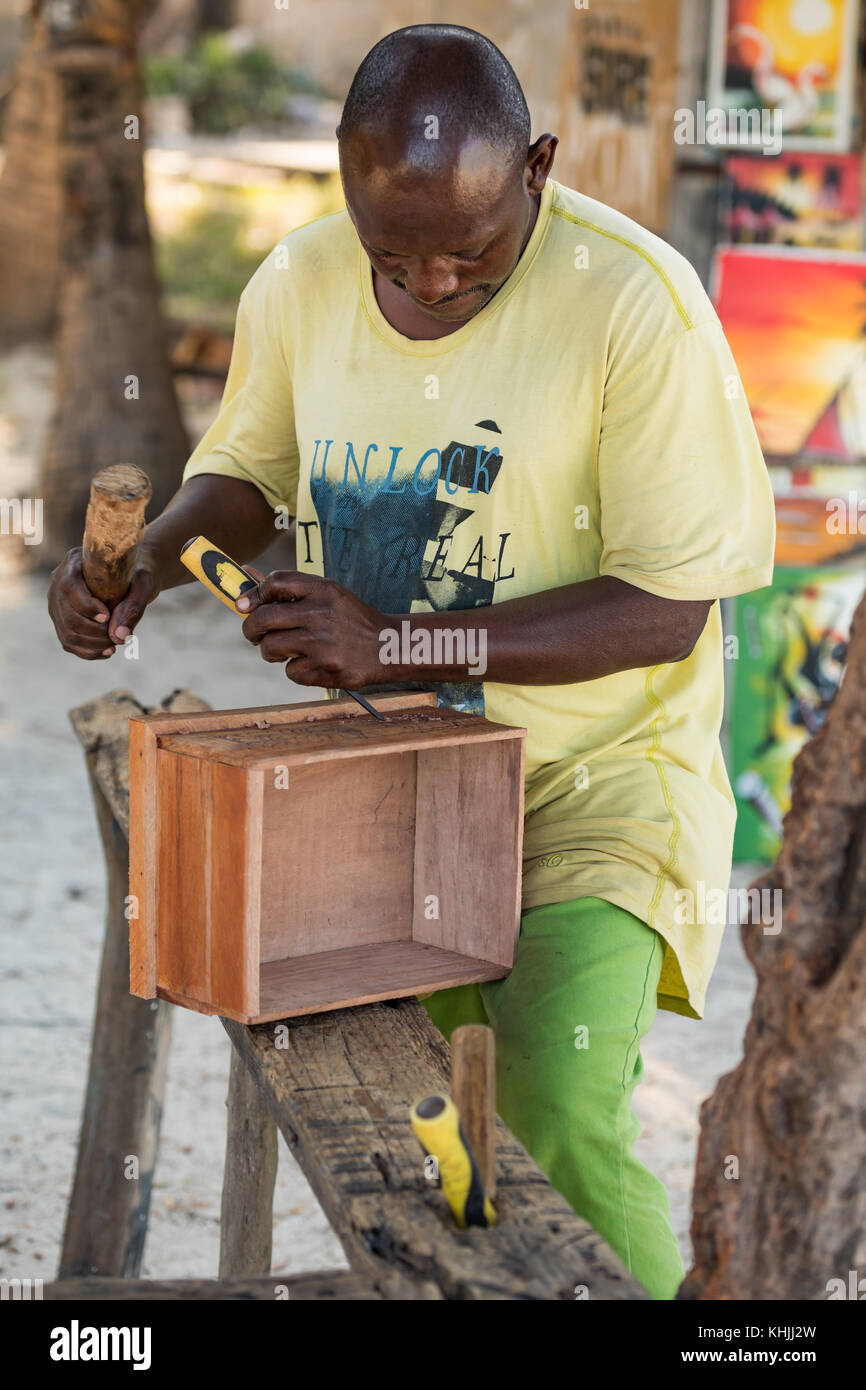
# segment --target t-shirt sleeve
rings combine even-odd
[[[284,506],[292,516],[296,514],[299,462],[295,430],[290,360],[290,319],[279,277],[290,272],[275,270],[266,262],[250,281],[240,298],[231,361],[219,414],[191,456],[184,471],[184,481],[201,474],[217,474],[238,478],[256,485],[273,508]]]
[[[679,331],[673,338],[631,363],[625,353],[608,379],[601,420],[598,468],[602,553],[599,570],[664,598],[714,599],[751,591],[771,583],[775,534],[774,503],[768,475],[737,368],[717,317]]]

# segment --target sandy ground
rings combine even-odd
[[[143,703],[155,703],[177,686],[189,687],[218,708],[308,698],[238,638],[237,621],[198,586],[163,595],[140,628],[139,660],[127,660],[122,652],[97,665],[76,661],[59,648],[44,605],[45,576],[22,573],[18,538],[0,538],[0,660],[5,676],[0,707],[0,773],[2,794],[0,1062],[0,1275],[51,1278],[56,1270],[83,1096],[104,915],[103,865],[82,755],[66,719],[67,710],[112,688],[129,688]],[[175,1014],[166,1106],[143,1273],[155,1277],[215,1277],[229,1046],[219,1022],[179,1009]],[[643,1127],[638,1151],[669,1188],[675,1231],[688,1264],[690,1201],[700,1102],[739,1058],[754,982],[735,927],[727,931],[703,1023],[661,1014],[644,1049],[646,1075],[636,1105]],[[0,360],[0,496],[32,495],[51,376],[51,362],[42,351],[24,350]],[[274,1270],[295,1272],[344,1264],[340,1247],[294,1160],[282,1146],[275,1204]]]

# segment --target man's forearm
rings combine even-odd
[[[274,513],[260,491],[253,485],[231,477],[211,474],[193,477],[180,488],[160,516],[147,525],[140,548],[150,559],[163,589],[191,581],[192,575],[179,561],[182,545],[193,536],[202,534],[240,563],[246,563],[261,553],[274,538]]]
[[[442,681],[486,680],[507,683],[548,685],[588,681],[620,671],[679,661],[689,654],[702,631],[712,600],[670,600],[646,592],[615,578],[606,576],[481,608],[388,616],[387,622],[396,638],[384,639],[380,646],[383,681],[429,680]],[[455,640],[444,637],[447,632],[464,634]],[[388,652],[399,655],[399,661],[388,660]]]

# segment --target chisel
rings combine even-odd
[[[186,542],[180,553],[180,560],[188,570],[218,598],[240,617],[235,602],[245,592],[257,586],[257,582],[240,566],[203,536],[197,536]],[[387,722],[386,717],[370,705],[367,700],[355,691],[346,689],[345,693],[350,696],[369,713],[382,722]]]
[[[410,1114],[412,1129],[427,1154],[435,1158],[442,1190],[460,1227],[476,1226],[489,1227],[497,1225],[497,1214],[484,1189],[477,1163],[466,1138],[457,1109],[450,1097],[445,1095],[431,1095],[413,1105]]]

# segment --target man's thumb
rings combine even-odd
[[[128,592],[112,612],[109,625],[109,636],[115,643],[122,644],[135,628],[149,603],[156,596],[157,588],[153,575],[147,570],[141,569],[134,573]]]

